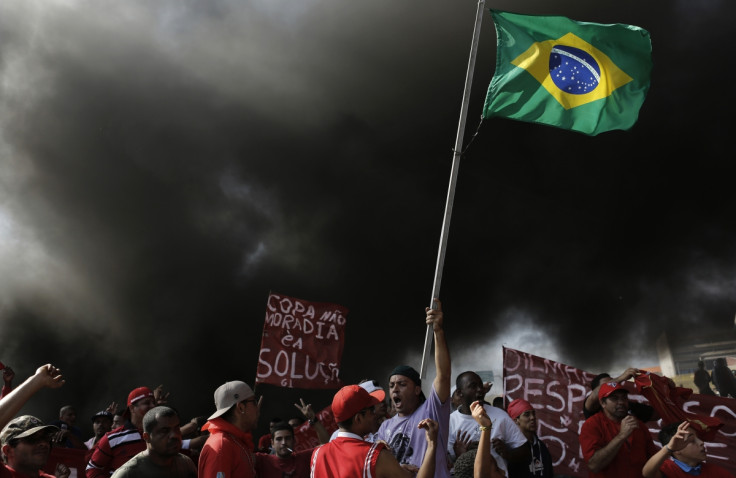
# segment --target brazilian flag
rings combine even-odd
[[[580,22],[559,16],[534,16],[491,10],[497,33],[497,49],[496,70],[488,91],[482,118],[503,117],[524,121],[550,125],[591,135],[615,129],[628,130],[635,123],[649,87],[652,64],[651,57],[651,40],[648,32],[640,27],[622,24],[601,24]]]

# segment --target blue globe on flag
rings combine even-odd
[[[554,84],[561,90],[569,94],[585,94],[594,90],[600,83],[600,67],[593,56],[578,48],[559,44],[552,47],[549,58],[549,71]]]

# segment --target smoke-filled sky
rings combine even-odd
[[[43,393],[33,411],[48,420],[65,401],[87,416],[138,386],[164,384],[186,417],[211,414],[213,389],[227,380],[240,379],[253,384],[268,291],[314,301],[335,302],[349,308],[341,376],[349,383],[368,376],[386,382],[391,367],[407,361],[419,369],[424,337],[424,309],[429,303],[476,7],[473,1],[207,0],[116,1],[64,0],[1,1],[0,7],[0,359],[18,372],[17,383],[49,361],[63,368],[69,381],[63,390]],[[736,298],[736,237],[732,107],[736,104],[728,63],[736,5],[728,0],[678,1],[552,2],[504,1],[485,6],[522,13],[564,15],[577,20],[638,25],[651,32],[654,64],[651,88],[634,129],[590,137],[549,127],[498,119],[485,121],[460,166],[441,291],[454,370],[493,370],[500,377],[502,344],[596,372],[657,364],[655,341],[663,331],[675,336],[719,327],[732,338]],[[474,132],[495,63],[495,29],[486,10],[473,83],[466,139]],[[267,401],[302,395],[325,407],[332,394],[265,389]],[[270,405],[263,414],[291,415]]]

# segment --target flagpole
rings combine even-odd
[[[436,266],[434,282],[430,304],[430,308],[436,308],[433,298],[439,297],[446,248],[454,199],[455,189],[460,161],[471,87],[479,38],[485,0],[479,0],[478,5],[465,84],[456,139],[453,154],[453,159],[444,217]],[[420,372],[420,378],[426,378],[427,361],[433,342],[433,327],[429,324],[426,331],[424,349]]]

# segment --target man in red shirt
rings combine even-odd
[[[201,451],[198,463],[198,477],[203,478],[255,478],[255,462],[253,438],[251,432],[257,426],[260,405],[255,396],[250,386],[241,381],[230,381],[218,387],[214,394],[214,399],[217,411],[209,417],[204,427],[210,434],[204,446]]]
[[[256,453],[256,470],[258,478],[310,478],[310,460],[313,448],[297,451],[293,451],[296,445],[293,426],[289,423],[281,421],[271,425],[271,438],[270,447],[275,454]],[[310,404],[306,404],[302,398],[299,404],[294,404],[308,420],[316,432],[321,445],[329,441],[329,435],[327,431],[317,418]]]
[[[340,427],[337,438],[313,450],[311,465],[312,476],[323,478],[342,478],[360,476],[372,476],[378,478],[405,478],[411,474],[400,466],[397,460],[383,442],[372,443],[364,440],[364,436],[377,430],[378,420],[374,407],[378,403],[378,399],[372,396],[363,388],[357,385],[348,385],[339,390],[333,399],[332,406],[333,414]],[[437,439],[438,426],[436,422],[428,418],[421,421],[417,427],[425,429],[427,445],[421,466],[416,476],[418,478],[430,478],[434,476],[435,468],[435,454],[438,448]]]
[[[147,387],[139,387],[130,392],[127,401],[128,407],[123,416],[129,419],[123,426],[112,430],[100,439],[92,455],[85,471],[87,478],[109,478],[112,473],[137,454],[146,449],[146,444],[142,437],[143,429],[143,417],[148,411],[156,406],[156,400],[153,391]]]
[[[279,422],[271,427],[271,447],[276,454],[257,453],[256,458],[256,469],[258,477],[267,478],[280,478],[284,477],[297,478],[308,478],[310,475],[310,461],[312,449],[305,450],[294,452],[294,435],[293,428],[287,422]]]
[[[37,418],[27,415],[11,420],[27,401],[32,396],[42,388],[57,388],[62,386],[64,382],[59,370],[51,365],[47,364],[37,369],[35,374],[29,378],[14,390],[0,400],[0,441],[2,453],[5,457],[6,463],[0,462],[0,478],[26,478],[30,477],[55,478],[41,471],[46,465],[51,447],[51,437],[53,432],[59,432],[55,426],[46,426]],[[69,467],[59,464],[56,471],[58,477],[67,478],[70,472]]]
[[[629,414],[628,392],[618,381],[601,384],[598,394],[601,412],[593,415],[584,422],[580,432],[579,439],[584,459],[590,471],[589,478],[642,478],[642,468],[649,458],[657,451],[647,427],[640,420]]]

